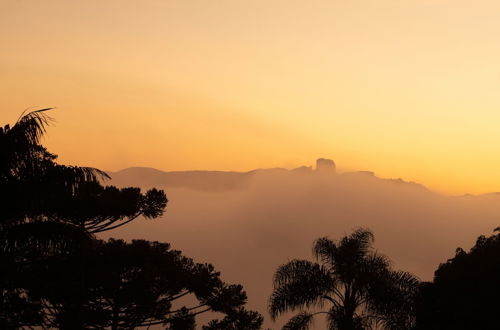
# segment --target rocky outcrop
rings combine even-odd
[[[330,159],[322,158],[320,158],[316,160],[316,171],[319,173],[325,173],[335,174],[336,172],[336,166],[334,161]]]

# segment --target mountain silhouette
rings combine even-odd
[[[276,175],[286,176],[299,174],[306,175],[317,175],[319,170],[313,170],[311,166],[302,166],[294,169],[277,168],[255,169],[247,172],[225,171],[189,170],[185,171],[162,171],[154,168],[144,167],[130,167],[116,172],[106,171],[112,178],[114,184],[120,186],[130,185],[151,186],[158,186],[172,188],[185,188],[195,190],[210,192],[225,191],[243,189],[248,187],[252,179],[259,177],[263,178]],[[384,179],[376,177],[374,172],[366,171],[356,171],[337,174],[338,176],[346,179],[349,178],[354,180],[371,177],[375,180],[380,180],[393,183],[414,186],[412,187],[428,190],[424,186],[414,182],[404,180],[400,178],[396,179]]]
[[[395,268],[411,272],[423,280],[431,280],[439,264],[452,257],[457,246],[471,246],[478,236],[498,226],[500,217],[500,196],[496,194],[476,196],[445,196],[434,192],[419,184],[398,179],[383,179],[368,171],[340,173],[333,171],[317,171],[310,166],[293,169],[259,169],[247,172],[202,171],[185,171],[165,172],[149,168],[131,168],[109,174],[112,178],[110,184],[121,186],[155,187],[165,190],[169,199],[169,206],[163,218],[156,222],[141,221],[113,231],[114,237],[127,239],[138,238],[168,242],[200,262],[211,262],[221,270],[224,281],[243,283],[249,297],[249,307],[267,315],[267,300],[272,288],[273,271],[280,265],[293,258],[309,258],[310,242],[319,237],[340,237],[358,227],[372,228],[376,237],[375,248],[393,259]],[[265,326],[276,328],[279,323],[273,325],[266,316]]]

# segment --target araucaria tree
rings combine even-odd
[[[161,324],[168,329],[194,329],[196,315],[212,311],[223,313],[227,317],[210,324],[237,324],[244,322],[250,326],[238,329],[258,329],[262,323],[261,315],[243,310],[247,295],[240,285],[228,285],[222,281],[212,265],[196,263],[164,243],[141,241],[126,242],[119,240],[100,241],[94,235],[120,227],[140,217],[154,219],[162,215],[168,201],[163,190],[151,189],[144,193],[137,187],[119,188],[101,185],[107,174],[94,168],[61,165],[56,162],[56,156],[50,153],[39,143],[51,118],[45,114],[50,108],[24,114],[13,126],[0,127],[0,199],[2,203],[0,218],[0,329],[10,329],[39,327],[77,330],[91,328],[132,329],[136,327]],[[185,305],[178,300],[190,295],[195,305]]]
[[[329,330],[395,329],[399,330],[410,329],[414,326],[414,300],[418,291],[418,280],[408,272],[393,271],[387,258],[372,249],[374,235],[370,230],[358,229],[351,234],[335,241],[323,237],[313,243],[313,253],[317,262],[306,260],[292,260],[278,268],[274,277],[274,289],[269,301],[269,311],[274,320],[281,314],[296,310],[301,311],[286,323],[283,329],[305,330],[310,328],[314,315],[325,314]]]
[[[133,329],[143,326],[162,325],[168,329],[194,330],[196,316],[208,312],[218,312],[231,315],[246,303],[247,296],[241,285],[228,285],[222,281],[212,265],[196,263],[190,258],[183,256],[180,251],[171,250],[169,244],[137,240],[128,243],[122,240],[111,239],[107,241],[97,241],[88,249],[83,263],[85,267],[85,294],[81,309],[82,319],[82,327],[86,329]],[[77,293],[79,269],[75,263],[81,262],[69,256],[59,255],[58,258],[48,257],[44,266],[30,267],[32,277],[30,295],[41,303],[44,310],[51,312],[45,316],[45,325],[54,328],[73,329],[75,325],[74,297]]]

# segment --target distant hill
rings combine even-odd
[[[159,186],[167,188],[186,188],[204,191],[223,191],[241,188],[247,185],[250,178],[255,172],[235,172],[213,171],[180,171],[164,172],[156,169],[143,167],[132,167],[116,172],[107,172],[112,178],[113,184],[121,186],[128,185],[151,186]]]
[[[372,179],[377,180],[381,180],[398,184],[409,185],[421,189],[427,189],[422,185],[412,182],[405,181],[401,179],[382,179],[375,176],[373,172],[365,171],[359,171],[342,173],[330,172],[319,172],[308,166],[304,166],[289,170],[282,168],[258,169],[246,172],[226,171],[205,171],[201,170],[179,171],[171,171],[167,172],[152,168],[146,167],[132,167],[121,170],[117,172],[107,172],[111,177],[114,185],[123,186],[163,187],[164,188],[185,188],[195,190],[211,192],[235,190],[248,187],[252,179],[256,178],[264,178],[272,176],[300,176],[305,179],[309,176],[326,175],[334,175],[341,180]]]
[[[358,227],[367,227],[373,230],[376,238],[375,247],[394,261],[396,268],[410,271],[425,280],[430,280],[439,264],[454,256],[455,249],[460,246],[466,249],[472,246],[479,235],[489,234],[500,225],[500,194],[448,197],[433,192],[419,184],[398,179],[383,179],[368,171],[337,173],[333,161],[321,160],[321,171],[306,166],[290,170],[281,168],[252,170],[248,172],[194,171],[165,172],[149,168],[130,168],[111,174],[112,180],[107,183],[121,186],[158,187],[166,191],[169,201],[165,215],[155,221],[137,221],[106,234],[114,237],[127,239],[140,238],[169,242],[177,249],[201,262],[213,263],[226,281],[243,284],[249,295],[249,308],[255,308],[266,316],[266,326],[278,330],[281,319],[275,324],[271,323],[266,310],[268,296],[271,291],[272,276],[277,266],[293,258],[311,258],[311,245],[314,239],[325,236],[335,239]]]

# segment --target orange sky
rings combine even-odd
[[[131,166],[149,166],[165,170],[195,169],[246,170],[262,167],[311,165],[317,156],[334,158],[341,169],[369,169],[384,177],[397,177],[420,182],[438,191],[452,194],[500,191],[500,154],[497,150],[500,137],[500,2],[480,0],[355,0],[351,1],[317,0],[181,0],[33,1],[5,0],[0,2],[0,97],[1,123],[14,122],[24,108],[55,106],[56,127],[51,129],[45,142],[64,162],[115,170]]]

